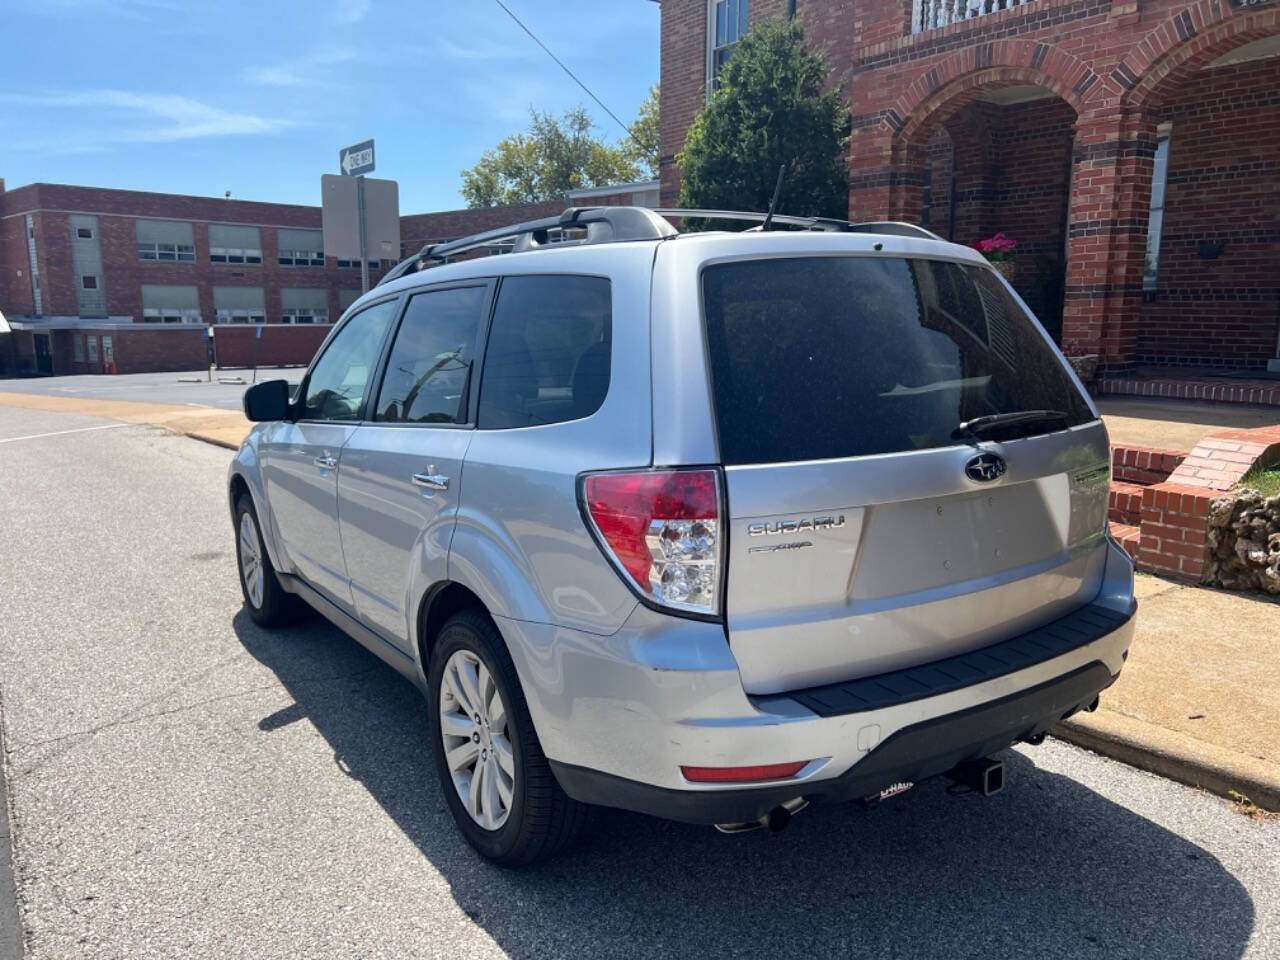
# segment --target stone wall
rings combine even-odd
[[[1205,576],[1206,582],[1219,582],[1224,588],[1245,590],[1256,589],[1272,594],[1280,594],[1280,495],[1265,499],[1258,491],[1245,488],[1216,499],[1210,507],[1208,536],[1209,558]]]

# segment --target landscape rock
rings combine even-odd
[[[1214,500],[1209,509],[1207,540],[1209,559],[1205,574],[1205,582],[1216,582],[1229,589],[1249,590],[1254,589],[1280,595],[1280,495],[1265,499],[1258,490],[1246,488],[1228,493]]]

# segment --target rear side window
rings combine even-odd
[[[609,387],[611,355],[611,288],[607,278],[549,275],[510,277],[502,281],[488,339],[479,402],[478,424],[479,428],[507,428],[556,423],[587,417],[601,406]]]
[[[380,421],[410,423],[467,423],[468,394],[477,338],[487,294],[487,286],[475,286],[424,292],[411,297],[390,354],[376,408],[376,419]]]
[[[1091,421],[1090,409],[1031,319],[987,269],[941,261],[860,257],[762,259],[708,267],[703,276],[705,315],[721,457],[726,464],[816,460],[926,449],[958,443],[951,435],[960,422],[991,414],[1038,410],[1063,411],[1063,420],[1018,427],[1021,436]]]

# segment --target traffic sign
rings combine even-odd
[[[357,176],[373,172],[375,165],[374,140],[370,139],[340,150],[340,168],[344,176]]]

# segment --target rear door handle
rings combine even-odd
[[[315,465],[323,469],[331,470],[336,468],[338,462],[336,458],[328,456],[323,456],[319,457],[316,457],[314,461]]]
[[[436,490],[444,490],[448,489],[449,483],[449,477],[437,474],[416,473],[412,475],[412,482],[421,487]]]

